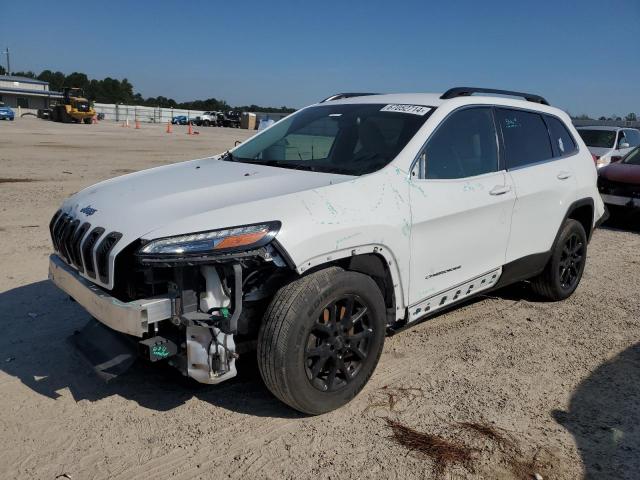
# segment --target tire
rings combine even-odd
[[[587,236],[583,226],[577,220],[569,219],[563,225],[559,236],[555,244],[550,258],[543,272],[532,280],[532,287],[535,293],[549,300],[556,301],[563,300],[571,296],[578,286],[585,268],[587,252]]]
[[[345,405],[361,391],[374,371],[383,348],[386,326],[386,311],[381,292],[375,282],[364,274],[345,271],[337,267],[331,267],[302,277],[281,288],[276,294],[267,310],[259,334],[257,351],[260,374],[269,390],[284,403],[301,412],[313,415],[321,414]]]
[[[208,127],[210,126],[210,122],[207,120],[206,120],[202,122],[202,124],[204,127]]]
[[[83,120],[84,124],[90,124],[92,123],[92,119],[90,118],[84,118]]]

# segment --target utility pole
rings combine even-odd
[[[5,52],[1,52],[6,54],[6,58],[7,70],[6,74],[9,75],[11,75],[10,62],[10,54],[9,49],[7,46]]]

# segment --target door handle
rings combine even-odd
[[[501,195],[505,194],[511,191],[511,186],[507,185],[497,185],[492,188],[489,192],[490,195],[495,195],[493,196]]]
[[[570,178],[571,177],[571,173],[569,172],[563,171],[559,173],[558,172],[557,178],[560,180],[565,180]]]

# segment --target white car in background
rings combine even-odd
[[[620,160],[634,148],[640,145],[640,130],[633,128],[626,128],[611,126],[583,126],[576,129],[592,154],[597,168],[600,168]]]

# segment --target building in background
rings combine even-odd
[[[0,102],[13,108],[21,107],[22,109],[33,110],[49,108],[51,101],[61,99],[62,95],[60,92],[50,91],[48,82],[38,80],[30,78],[5,75],[0,75]]]

